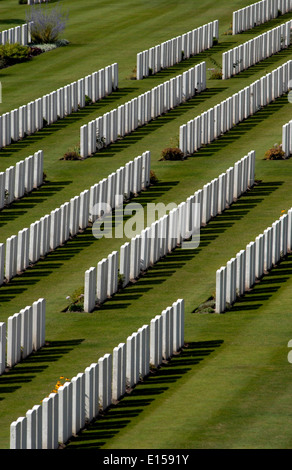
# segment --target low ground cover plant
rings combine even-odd
[[[162,149],[160,161],[167,160],[182,160],[184,159],[184,155],[182,151],[178,148],[174,147],[170,147],[168,148]]]
[[[15,64],[30,60],[35,56],[39,55],[43,52],[40,48],[33,46],[24,46],[18,43],[10,44],[8,41],[5,45],[0,45],[0,68],[5,68]]]
[[[282,148],[281,144],[275,144],[271,149],[267,150],[264,156],[264,159],[267,160],[279,160],[286,159],[287,157],[285,154],[285,153]]]

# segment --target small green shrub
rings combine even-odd
[[[213,313],[215,312],[215,307],[216,302],[214,297],[212,297],[205,302],[200,305],[195,309],[194,313],[204,314]]]
[[[77,312],[82,312],[84,309],[84,304],[82,303],[77,303],[70,305],[68,309],[70,312],[79,311]]]
[[[92,104],[92,100],[89,96],[85,95],[85,106],[91,105]]]
[[[161,152],[161,156],[160,160],[182,160],[184,159],[184,155],[182,151],[178,148],[172,147],[168,147],[170,148],[166,148]]]
[[[72,295],[67,297],[67,300],[70,300],[67,310],[68,311],[72,312],[73,311],[84,311],[84,288],[83,286],[80,288],[75,290]]]
[[[213,37],[213,46],[218,45],[219,42],[217,38],[215,37]]]
[[[123,288],[124,278],[124,274],[123,276],[120,272],[118,275],[118,290],[124,289]]]
[[[24,46],[18,43],[9,44],[9,42],[4,45],[0,45],[0,69],[19,63],[30,60],[34,57],[40,55],[43,51],[41,48],[33,46]]]
[[[274,146],[265,153],[264,158],[266,160],[277,160],[286,159],[285,153],[282,149],[282,146],[278,144],[275,144]]]
[[[8,41],[5,45],[0,45],[0,60],[6,65],[11,65],[17,63],[18,63],[29,60],[31,57],[31,48],[28,46],[24,46],[18,43],[16,43],[10,44]]]

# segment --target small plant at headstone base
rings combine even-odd
[[[171,161],[180,160],[184,160],[184,157],[185,159],[183,152],[178,148],[174,147],[170,147],[162,150],[161,155],[160,161],[171,160]]]
[[[149,366],[149,372],[152,374],[156,372],[157,370],[161,368],[162,367],[158,366],[156,367],[154,364],[150,363]]]
[[[88,106],[92,104],[93,103],[91,98],[87,95],[85,95],[85,106]]]
[[[217,69],[213,68],[215,69],[211,69],[210,79],[213,80],[221,80],[222,78],[222,71],[221,69]]]
[[[65,160],[82,160],[82,158],[80,154],[80,150],[79,146],[75,146],[75,147],[69,149],[64,155],[62,159]]]
[[[137,67],[136,65],[132,71],[131,75],[129,77],[130,80],[136,80],[137,78]]]
[[[122,290],[123,288],[124,279],[124,275],[123,275],[120,273],[118,273],[118,290]]]
[[[239,59],[231,65],[234,67],[232,68],[236,69],[236,67],[238,67],[243,61],[243,59]]]
[[[212,70],[211,68],[211,74],[210,79],[222,79],[222,68],[220,64],[212,57],[211,56],[210,60],[214,65],[215,66]]]
[[[66,311],[73,312],[83,312],[84,310],[84,286],[82,286],[82,287],[75,290],[71,296],[67,296],[66,299],[70,301],[70,302],[66,310]]]
[[[60,376],[59,379],[56,384],[54,388],[51,393],[58,393],[59,388],[65,384],[65,383],[70,381],[69,379],[64,377],[65,376]],[[62,379],[63,383],[61,381]]]
[[[227,35],[232,35],[233,33],[233,25],[234,24],[230,23],[229,29],[225,32],[222,34]]]
[[[274,146],[266,152],[264,156],[264,160],[279,160],[286,159],[289,157],[286,157],[285,153],[282,148],[282,145],[280,144],[274,144]]]
[[[217,38],[215,37],[213,37],[213,46],[218,45],[219,42]]]
[[[285,37],[281,35],[281,41],[280,39],[281,49],[283,49],[285,45]]]
[[[157,184],[159,180],[154,171],[154,170],[151,169],[150,172],[150,184],[155,185],[153,184]]]
[[[97,150],[99,150],[106,147],[105,139],[102,135],[102,137],[97,134],[96,138],[96,142]]]
[[[212,296],[205,302],[204,302],[197,307],[194,311],[193,313],[206,314],[211,313],[215,313],[215,300],[214,296]]]
[[[70,382],[70,379],[63,377],[65,376],[60,376],[58,381],[56,383],[54,387],[50,393],[44,398],[48,398],[51,393],[58,393],[59,388],[65,384],[66,382]],[[63,383],[61,381],[62,379]],[[41,402],[43,401],[42,399]]]
[[[58,5],[49,9],[47,5],[32,5],[26,15],[26,22],[32,22],[31,29],[31,43],[42,44],[55,43],[59,38],[60,34],[64,31],[68,20],[68,13],[64,13]]]
[[[198,306],[193,312],[193,313],[204,314],[210,314],[215,313],[216,301],[215,295],[212,295],[209,299]],[[232,305],[228,303],[226,303],[226,307],[225,310],[227,311],[231,309]]]

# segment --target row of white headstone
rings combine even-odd
[[[115,206],[116,196],[125,194],[130,196],[148,187],[150,183],[150,152],[147,151],[116,171],[88,190],[84,190],[80,195],[74,197],[37,221],[31,224],[29,228],[25,228],[19,231],[17,235],[10,236],[5,243],[0,243],[0,287],[5,281],[9,282],[12,278],[26,270],[30,264],[34,264],[51,251],[62,245],[81,230],[85,230],[94,219],[99,215],[105,204],[111,211]]]
[[[120,252],[114,251],[107,257],[98,262],[96,267],[92,267],[85,271],[84,286],[84,312],[92,312],[97,304],[100,305],[117,293],[119,289],[127,286],[129,282],[139,278],[142,273],[152,266],[178,246],[189,249],[197,247],[199,242],[199,230],[202,225],[206,225],[211,218],[221,213],[243,194],[250,187],[254,186],[255,162],[255,152],[251,151],[248,155],[237,162],[224,173],[204,186],[203,189],[197,191],[184,202],[173,208],[166,214],[136,235],[132,239],[121,246]],[[191,237],[191,241],[183,243]]]
[[[238,34],[242,32],[253,28],[268,21],[277,17],[279,13],[283,15],[284,14],[292,10],[292,0],[262,0],[253,4],[233,12],[232,25],[232,29],[233,35]]]
[[[192,154],[200,149],[204,145],[208,144],[228,131],[232,128],[270,103],[287,92],[289,88],[289,82],[292,78],[292,60],[289,61],[254,82],[212,108],[203,113],[180,127],[179,132],[179,147],[185,155]]]
[[[27,0],[27,4],[30,5],[36,4],[39,3],[47,3],[51,0]]]
[[[19,199],[28,193],[42,185],[43,181],[43,151],[39,149],[35,154],[28,157],[21,161],[17,162],[15,166],[11,166],[3,172],[0,172],[0,209],[13,202],[14,200]]]
[[[20,44],[24,46],[29,44],[31,41],[31,26],[34,22],[30,22],[22,25],[7,29],[9,30],[0,31],[0,45],[4,45],[7,43],[13,44],[16,43]]]
[[[115,63],[111,65],[58,89],[35,100],[30,102],[0,116],[0,149],[17,141],[42,129],[46,124],[49,125],[67,116],[81,108],[85,107],[86,103],[86,96],[90,97],[92,101],[97,101],[112,93],[118,86],[118,64]]]
[[[239,251],[236,256],[227,262],[227,264],[216,271],[216,305],[215,309],[216,313],[224,313],[228,307],[235,303],[237,298],[243,295],[252,288],[257,280],[259,280],[281,261],[292,249],[292,207],[287,214],[283,215],[254,240],[248,244],[245,249]]]
[[[282,150],[284,151],[286,159],[287,158],[289,158],[292,153],[292,120],[289,121],[289,122],[285,124],[282,128]]]
[[[105,147],[136,130],[137,128],[146,124],[152,120],[160,116],[189,99],[206,88],[206,63],[202,62],[189,70],[159,85],[105,114],[80,127],[80,153],[81,157],[85,158],[95,153],[99,149]]]
[[[218,19],[214,21],[167,41],[143,51],[137,54],[137,60],[136,77],[138,81],[144,78],[157,73],[163,69],[167,68],[204,51],[212,47],[213,45],[214,38],[219,39],[219,24]]]
[[[10,449],[57,449],[60,444],[66,444],[71,437],[76,435],[83,429],[86,424],[91,422],[97,417],[101,410],[105,411],[111,405],[122,399],[127,391],[138,384],[139,380],[146,377],[149,373],[150,367],[159,367],[164,360],[170,360],[174,353],[179,352],[184,345],[184,299],[179,299],[152,319],[149,325],[144,325],[126,339],[126,343],[121,343],[113,349],[112,354],[106,354],[96,362],[87,367],[84,372],[78,374],[59,388],[57,393],[52,393],[42,401],[42,405],[36,405],[23,416],[10,424]]]
[[[7,323],[3,322],[0,323],[0,375],[4,373],[6,367],[11,368],[31,354],[34,350],[35,352],[45,345],[45,330],[46,308],[46,299],[40,298],[31,305],[26,307],[8,318]]]
[[[270,30],[222,54],[222,80],[227,79],[241,72],[276,53],[290,45],[290,39],[292,20],[289,21]]]

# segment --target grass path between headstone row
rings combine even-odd
[[[181,107],[145,126],[100,154],[83,162],[58,161],[67,149],[78,142],[80,125],[130,99],[206,58],[208,67],[212,66],[211,58],[221,61],[222,45],[192,59],[139,83],[128,79],[135,64],[137,52],[217,18],[223,20],[219,40],[229,43],[228,48],[259,34],[258,29],[236,37],[221,35],[228,29],[233,9],[245,6],[243,2],[214,4],[211,0],[196,8],[196,15],[187,15],[193,8],[193,2],[185,1],[178,7],[177,2],[123,3],[123,17],[117,4],[100,3],[99,12],[87,7],[91,2],[64,1],[71,11],[67,37],[72,41],[72,46],[45,54],[32,62],[0,71],[4,101],[0,106],[1,113],[116,61],[120,64],[120,90],[105,100],[64,120],[37,134],[0,152],[0,170],[42,148],[49,182],[39,190],[0,213],[1,241],[55,208],[146,150],[151,150],[152,166],[161,182],[137,198],[137,202],[180,202],[224,171],[252,149],[256,150],[256,177],[263,181],[227,211],[202,230],[202,240],[198,251],[187,253],[179,248],[159,263],[134,285],[125,290],[92,314],[62,312],[68,295],[83,284],[85,270],[122,245],[122,240],[95,240],[87,230],[0,290],[1,321],[41,296],[47,298],[47,346],[0,378],[0,448],[9,448],[9,424],[47,395],[61,375],[70,378],[122,342],[134,331],[180,297],[186,300],[186,341],[190,346],[156,377],[152,377],[117,409],[98,423],[95,432],[78,441],[81,448],[91,447],[91,439],[97,447],[134,448],[179,448],[289,447],[291,439],[289,420],[290,366],[287,361],[287,343],[290,338],[289,312],[291,283],[288,259],[285,275],[279,277],[279,290],[276,282],[264,286],[266,291],[253,296],[254,301],[239,303],[226,315],[195,315],[192,311],[215,291],[215,271],[280,216],[281,210],[290,208],[291,161],[269,162],[262,160],[265,150],[281,140],[281,128],[291,117],[291,106],[284,96],[184,162],[158,162],[160,151],[176,139],[180,125],[229,96],[289,59],[290,51],[285,51],[225,82],[208,80],[208,90]],[[5,12],[6,18],[20,18],[20,7],[9,0],[10,10]],[[133,19],[139,9],[141,22],[135,26]],[[156,21],[152,12],[165,15]],[[10,98],[9,107],[5,99],[5,89]],[[102,37],[101,30],[106,27],[107,35]],[[149,29],[152,37],[149,44]]]

